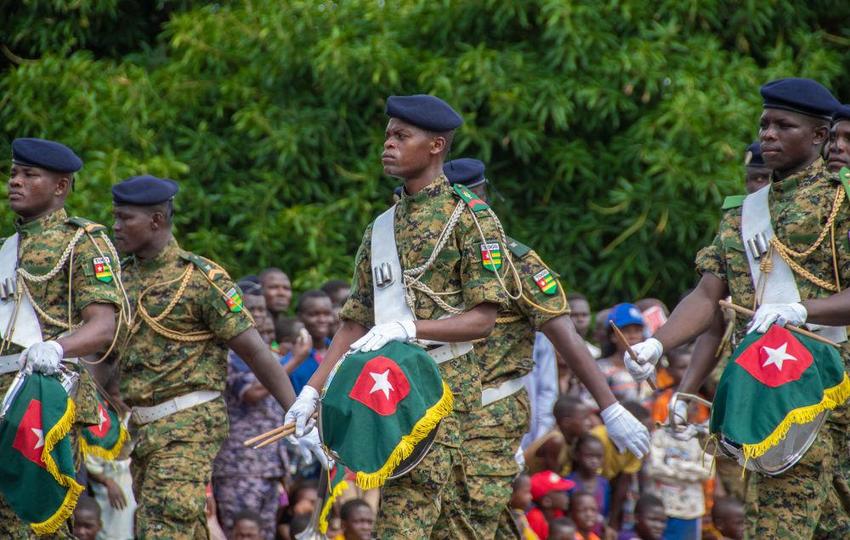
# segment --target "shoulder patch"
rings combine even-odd
[[[216,278],[217,276],[226,274],[219,267],[206,259],[191,252],[183,251],[180,253],[180,257],[196,265],[199,269],[203,271],[207,278],[211,280]]]
[[[531,248],[521,243],[510,237],[507,237],[507,246],[510,252],[516,257],[521,258],[528,254],[531,250]]]
[[[727,196],[724,201],[722,207],[723,210],[726,210],[741,207],[747,195],[733,195],[731,196]]]
[[[472,211],[477,212],[486,210],[490,207],[482,200],[465,186],[458,184],[454,184],[452,187],[454,191],[469,207]]]
[[[82,217],[72,216],[67,219],[66,222],[82,228],[86,230],[86,232],[91,233],[98,231],[106,230],[106,227],[102,225]]]

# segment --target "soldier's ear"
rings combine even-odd
[[[441,135],[436,135],[438,136],[433,137],[431,142],[430,149],[430,153],[435,155],[444,153],[447,147],[447,141],[445,137]]]
[[[56,177],[56,185],[54,193],[58,197],[66,197],[70,190],[72,183],[71,176],[63,174]]]
[[[813,128],[814,135],[813,136],[813,144],[817,145],[821,145],[827,143],[829,136],[829,127],[825,125],[818,125]]]
[[[154,231],[162,229],[166,224],[166,220],[164,214],[158,211],[150,214],[151,220],[151,230],[155,230]]]

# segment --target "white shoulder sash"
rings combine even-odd
[[[799,303],[801,299],[793,272],[789,266],[775,250],[770,250],[772,267],[771,271],[767,273],[761,272],[760,264],[762,259],[767,253],[771,241],[775,236],[772,225],[768,199],[771,186],[769,185],[745,197],[743,201],[741,235],[746,254],[758,304],[773,303]],[[847,340],[846,327],[837,327],[814,325],[806,325],[825,337],[839,343]]]
[[[0,315],[0,333],[5,339],[11,331],[11,341],[19,346],[28,347],[43,340],[39,321],[32,305],[27,295],[20,290],[19,294],[13,294],[17,287],[17,273],[19,236],[17,233],[5,240],[0,250],[0,298]]]
[[[371,258],[373,283],[374,317],[376,325],[398,321],[411,321],[415,320],[414,314],[406,302],[401,264],[399,259],[394,230],[395,204],[376,219],[371,234]]]

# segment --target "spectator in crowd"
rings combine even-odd
[[[536,473],[530,477],[530,487],[533,504],[532,508],[528,511],[526,516],[530,527],[541,540],[549,539],[549,522],[557,518],[563,517],[568,509],[569,501],[568,491],[574,488],[575,484],[571,481],[564,479],[553,471],[547,470]]]
[[[288,532],[285,540],[296,540],[296,536],[304,531],[309,526],[312,517],[311,514],[295,514],[287,528]]]
[[[311,479],[301,479],[292,487],[289,497],[290,504],[279,513],[276,526],[277,538],[287,539],[291,538],[306,527],[318,501],[318,485],[316,481]],[[300,524],[302,520],[304,525],[300,528],[295,526]]]
[[[576,531],[575,540],[601,540],[600,536],[595,532],[599,525],[599,509],[595,495],[581,491],[577,491],[572,494],[570,508],[570,516],[575,525]]]
[[[608,513],[608,524],[618,531],[624,523],[628,523],[631,515],[631,507],[637,499],[638,495],[637,482],[637,475],[642,466],[642,461],[629,452],[620,452],[609,438],[606,426],[602,424],[592,428],[590,432],[602,442],[604,449],[604,458],[602,468],[602,476],[608,480],[611,486],[611,492],[610,505]],[[624,401],[623,407],[645,425],[651,434],[654,428],[649,412],[636,401]]]
[[[262,271],[259,276],[260,283],[265,297],[267,308],[274,320],[279,316],[285,316],[289,309],[292,297],[292,289],[290,277],[279,268],[271,267]]]
[[[670,383],[667,388],[662,388],[656,395],[652,403],[651,411],[653,423],[666,423],[668,414],[668,406],[673,394],[678,388],[684,374],[690,364],[691,358],[691,350],[687,347],[679,347],[667,353],[668,366],[667,371]],[[710,413],[709,407],[698,403],[696,408],[697,412],[695,416],[690,417],[688,420],[694,423],[701,423],[708,420]]]
[[[639,384],[630,375],[623,362],[623,356],[626,351],[626,346],[620,339],[612,339],[613,329],[609,328],[609,339],[614,345],[614,353],[598,361],[598,366],[606,377],[612,392],[619,401],[640,399]],[[608,324],[613,323],[623,334],[629,346],[635,345],[644,339],[644,322],[640,311],[634,304],[624,303],[613,307],[608,316]]]
[[[95,540],[101,529],[101,518],[100,507],[94,499],[86,495],[80,495],[73,513],[73,533],[74,537],[80,540]]]
[[[564,476],[571,472],[573,459],[573,447],[578,438],[592,427],[591,410],[581,399],[573,396],[560,396],[556,402],[553,411],[557,426],[529,447],[524,454],[529,471],[533,473],[543,470],[553,470]]]
[[[666,526],[667,518],[662,500],[656,496],[645,492],[638,500],[635,507],[635,527],[633,531],[622,531],[616,540],[662,540]]]
[[[575,456],[573,462],[573,471],[566,477],[576,483],[576,490],[592,494],[596,499],[598,508],[603,516],[607,516],[610,503],[611,490],[608,480],[601,475],[605,451],[602,442],[595,436],[590,433],[585,433],[578,438],[575,447]],[[601,528],[595,532],[601,533]]]
[[[591,321],[591,309],[588,300],[583,294],[576,292],[571,292],[568,296],[568,303],[570,307],[570,316],[578,334],[583,338],[588,349],[593,357],[598,359],[601,355],[601,351],[598,347],[586,340],[590,329]]]
[[[320,290],[310,290],[301,295],[296,306],[296,316],[304,325],[312,340],[313,347],[308,356],[291,374],[290,379],[297,395],[304,386],[316,370],[323,357],[326,353],[332,337],[330,333],[333,320],[333,309],[331,300],[326,293]],[[284,357],[285,362],[291,361],[293,352]]]
[[[343,536],[342,524],[340,516],[338,514],[338,509],[334,508],[327,519],[328,523],[328,527],[326,533],[327,538],[331,539],[342,538]]]
[[[656,494],[662,499],[668,519],[664,535],[664,540],[701,540],[701,522],[706,507],[703,486],[703,481],[711,476],[713,457],[704,452],[697,437],[685,438],[676,436],[666,429],[658,429],[652,434],[650,455],[647,467],[647,474],[651,480],[651,492]],[[689,414],[696,414],[692,409]]]
[[[125,444],[120,455],[115,460],[108,460],[92,455],[86,456],[85,463],[90,485],[100,509],[102,527],[99,536],[99,540],[132,540],[134,536],[134,515],[136,503],[132,489],[132,476],[130,472],[130,444]]]
[[[342,526],[342,535],[335,540],[369,540],[372,536],[375,520],[375,515],[370,505],[364,499],[353,499],[344,503],[340,510],[340,515]]]
[[[531,483],[529,475],[521,472],[515,479],[513,483],[513,490],[510,505],[511,513],[521,534],[522,540],[538,540],[538,536],[530,527],[525,514],[530,510],[532,504],[531,487]]]
[[[720,539],[725,540],[742,540],[744,536],[745,522],[745,512],[743,503],[736,498],[731,496],[716,499],[712,511],[712,519],[713,527],[720,535]]]
[[[281,356],[285,356],[289,353],[299,337],[303,335],[302,330],[304,326],[302,322],[296,318],[279,317],[274,321],[275,329],[275,334]],[[312,340],[310,346],[312,349]],[[309,337],[309,333],[305,334]]]
[[[248,510],[242,510],[235,515],[234,522],[233,531],[231,535],[232,540],[259,540],[270,539],[270,536],[263,533],[264,525],[263,519],[255,512]],[[265,523],[268,530],[270,523]]]
[[[561,517],[551,521],[549,525],[549,540],[575,540],[577,532],[575,524],[569,517]]]
[[[525,376],[525,386],[528,394],[531,411],[529,422],[529,431],[525,434],[521,443],[521,447],[524,451],[535,441],[542,437],[550,431],[555,423],[552,409],[558,396],[558,369],[554,347],[543,333],[537,332],[533,352],[534,365],[531,372]]]
[[[597,312],[595,316],[595,323],[593,329],[592,341],[601,349],[601,357],[607,357],[613,353],[613,344],[609,337],[610,329],[608,321],[608,317],[612,308],[606,308]]]
[[[225,397],[230,423],[229,433],[213,464],[213,485],[221,525],[225,532],[230,532],[235,524],[234,518],[242,509],[249,508],[258,513],[264,527],[263,538],[270,538],[278,504],[278,484],[286,473],[287,465],[282,440],[257,450],[244,446],[243,441],[253,436],[279,426],[284,420],[284,411],[248,367],[246,363],[231,351],[228,358],[228,369]],[[243,287],[243,304],[250,312],[259,311],[265,303],[261,289],[255,285]]]
[[[333,336],[338,329],[340,324],[339,313],[340,310],[350,294],[350,286],[349,282],[342,280],[331,280],[322,285],[321,290],[327,294],[330,298],[333,306],[333,313],[334,321],[331,327],[330,335]]]

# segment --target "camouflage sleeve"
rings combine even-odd
[[[371,265],[371,239],[372,225],[370,224],[365,230],[362,241],[355,258],[355,268],[351,283],[350,294],[340,312],[340,318],[358,323],[367,328],[374,326],[374,304]]]
[[[478,305],[485,302],[500,304],[508,304],[509,298],[504,288],[510,275],[506,270],[505,260],[509,255],[502,239],[495,214],[488,212],[474,212],[467,208],[458,224],[455,234],[460,234],[459,243],[462,247],[461,276],[462,292],[465,309],[469,310]],[[491,259],[485,261],[482,247],[488,247]],[[501,280],[495,274],[498,269]]]
[[[74,256],[74,266],[72,278],[73,288],[74,308],[79,312],[91,303],[103,303],[121,306],[121,294],[115,274],[120,268],[120,262],[112,256],[102,232],[94,232],[91,237],[85,234],[75,247]]]
[[[718,234],[709,245],[701,249],[697,254],[695,261],[696,270],[700,274],[710,273],[715,275],[724,282],[727,281],[727,271],[722,242],[720,235]]]
[[[521,309],[537,331],[547,322],[562,315],[569,315],[570,311],[565,292],[555,275],[539,257],[536,252],[531,251],[521,259],[514,261],[522,280],[523,296],[518,303]]]
[[[193,281],[200,280],[201,290],[206,292],[199,295],[199,310],[202,319],[209,330],[221,341],[229,341],[254,326],[254,321],[249,312],[242,304],[242,292],[231,279],[227,273],[222,270],[212,278],[214,285],[204,276],[200,275],[202,271],[196,268],[197,275],[193,276]]]

